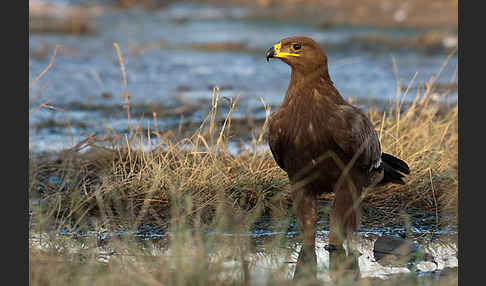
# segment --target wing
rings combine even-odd
[[[381,163],[381,148],[376,131],[371,123],[364,113],[357,108],[347,104],[337,105],[331,116],[330,114],[329,125],[331,127],[328,132],[331,134],[333,140],[350,160],[355,160],[357,166],[368,171],[379,167]]]
[[[278,117],[276,113],[273,113],[269,125],[269,146],[273,156],[278,166],[284,170],[286,170],[284,163],[284,153],[285,149],[282,143],[282,129],[278,127],[280,124]]]

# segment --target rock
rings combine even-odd
[[[376,260],[381,260],[384,256],[388,255],[403,256],[407,256],[411,253],[418,251],[419,248],[417,244],[396,236],[381,236],[375,241],[373,250],[374,254]]]
[[[433,257],[429,254],[422,251],[417,243],[409,241],[400,237],[396,236],[381,236],[375,241],[373,251],[374,257],[377,262],[384,266],[397,265],[403,265],[407,264],[411,262],[422,261],[426,261],[435,262]]]

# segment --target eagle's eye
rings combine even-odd
[[[293,44],[293,48],[294,50],[298,50],[301,49],[301,44]]]

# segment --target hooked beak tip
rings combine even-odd
[[[274,57],[275,53],[275,51],[273,47],[272,47],[267,50],[265,56],[266,54],[266,59],[268,63],[269,61],[269,59]]]

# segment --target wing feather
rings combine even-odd
[[[334,115],[331,117],[333,122],[328,132],[330,133],[334,141],[349,159],[355,158],[357,166],[370,170],[377,167],[381,164],[381,148],[376,131],[371,123],[364,113],[357,108],[350,105],[337,105],[334,111]]]
[[[283,148],[281,140],[282,138],[282,133],[281,135],[282,129],[278,127],[277,127],[280,123],[276,118],[277,113],[273,113],[270,121],[269,128],[269,146],[273,156],[276,162],[279,166],[281,168],[285,171],[286,171],[286,169],[284,165],[284,159],[283,161],[284,156],[283,151],[284,153],[285,148]]]

